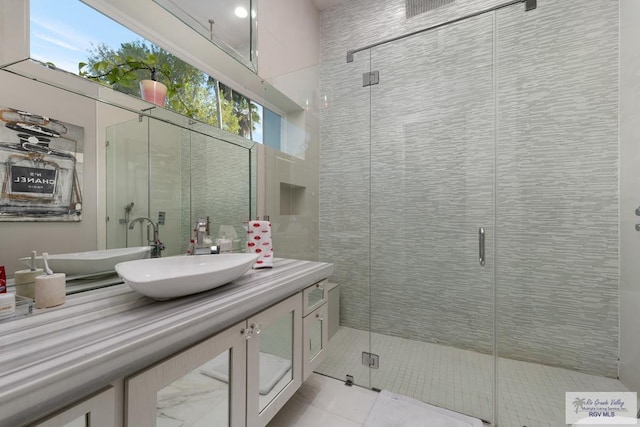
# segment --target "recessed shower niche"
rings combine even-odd
[[[306,187],[282,182],[280,182],[280,215],[300,215],[304,206],[305,195]]]

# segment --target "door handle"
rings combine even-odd
[[[483,227],[479,227],[479,262],[481,266],[485,266],[486,262],[485,261],[485,231]]]

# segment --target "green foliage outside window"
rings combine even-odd
[[[211,77],[159,47],[138,40],[124,43],[116,50],[103,44],[97,45],[91,52],[88,61],[79,63],[80,75],[110,86],[115,90],[135,96],[139,96],[138,82],[143,79],[156,80],[167,85],[167,108],[186,116],[250,139],[252,132],[260,122],[260,116],[248,98],[220,83]],[[220,94],[221,115],[218,115],[218,98]],[[219,116],[223,121],[219,124]]]
[[[220,83],[220,90],[225,108],[230,108],[230,112],[223,109],[223,124],[222,128],[228,131],[236,134],[248,139],[252,139],[252,131],[256,130],[256,125],[260,123],[260,117],[252,103],[248,98],[241,94]]]

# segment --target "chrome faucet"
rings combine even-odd
[[[161,257],[161,253],[165,248],[164,244],[160,241],[159,236],[159,231],[158,226],[155,222],[150,219],[146,217],[139,217],[132,220],[129,224],[128,228],[129,230],[133,229],[136,222],[140,222],[141,224],[146,221],[148,223],[147,228],[150,224],[153,228],[153,240],[149,240],[150,246],[154,247],[153,248],[151,254],[151,258],[157,258]]]
[[[197,219],[193,229],[192,242],[191,246],[188,251],[188,254],[193,255],[215,254],[219,253],[219,248],[215,245],[205,244],[205,237],[207,237],[209,228],[209,218],[206,219],[202,218]]]
[[[205,219],[203,218],[198,218],[194,227],[194,229],[196,232],[196,248],[200,248],[203,246],[204,240],[207,234],[207,223]]]

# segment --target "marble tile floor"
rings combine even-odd
[[[390,391],[485,420],[492,420],[493,370],[493,358],[488,355],[440,345],[409,340],[374,333],[371,337],[372,352],[379,355],[381,367],[377,370],[365,368],[361,363],[361,352],[369,350],[369,332],[341,326],[329,343],[327,357],[316,372],[337,379],[336,383],[347,389],[362,390],[352,387],[345,387],[343,382],[347,374],[353,376],[356,384]],[[500,427],[556,427],[565,426],[565,391],[629,391],[617,379],[601,377],[549,366],[500,358],[498,362],[498,410]],[[283,424],[293,426],[308,427],[304,424]],[[359,419],[349,419],[357,424],[343,425],[358,425]]]
[[[325,376],[313,373],[302,385],[294,395],[283,407],[269,423],[266,427],[357,427],[363,425],[378,395],[377,392],[357,386],[346,386],[344,382]]]

